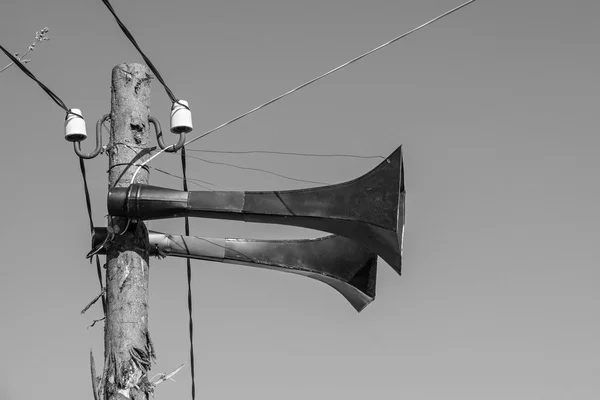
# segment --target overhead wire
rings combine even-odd
[[[204,150],[196,149],[186,149],[186,153],[188,151],[219,154],[271,154],[291,156],[322,157],[341,157],[363,159],[386,159],[382,156],[367,156],[348,154],[326,154],[304,153],[260,150],[238,151]],[[276,173],[272,171],[262,169],[240,166],[228,163],[214,161],[190,155],[186,155],[189,158],[209,163],[224,165],[237,168],[257,171],[275,175],[287,179],[308,183],[326,184],[325,182],[311,181],[304,180]],[[205,183],[219,188],[224,189],[213,183],[188,177],[188,181],[206,189],[213,190],[194,181]],[[161,173],[180,179],[184,179],[182,177],[164,170],[153,167],[149,167]]]
[[[222,165],[244,170],[256,171],[269,174],[290,180],[295,181],[306,183],[310,183],[327,185],[328,183],[326,182],[307,180],[295,178],[274,172],[268,170],[257,168],[240,166],[235,164],[228,163],[209,160],[198,157],[188,155],[187,157],[193,159],[203,162],[218,165]]]
[[[208,131],[185,142],[186,146],[244,117],[269,105],[305,87],[341,69],[403,38],[421,29],[426,26],[431,24],[444,17],[451,14],[477,0],[470,0],[462,4],[413,29],[379,46],[356,57],[335,68],[304,83],[252,109]]]
[[[81,115],[71,112],[63,100],[58,96],[49,88],[43,83],[19,60],[15,56],[9,52],[2,46],[0,44],[0,50],[2,50],[9,59],[31,79],[37,83],[57,105],[61,108],[68,114],[72,114],[77,115],[81,118]]]
[[[264,103],[201,134],[191,139],[187,140],[183,145],[186,146],[217,131],[261,109],[266,107],[287,96],[298,91],[327,76],[349,65],[354,63],[383,48],[396,42],[421,29],[459,10],[476,1],[477,0],[468,0],[468,1],[430,20],[377,47],[362,54],[342,64],[337,67],[302,84]],[[144,165],[150,162],[159,155],[164,153],[166,149],[162,149],[145,161]],[[134,176],[139,172],[140,168],[139,166],[134,175]],[[107,0],[102,1],[107,2]]]
[[[286,155],[295,156],[318,157],[342,157],[347,158],[370,159],[385,159],[385,156],[368,156],[348,154],[321,154],[309,153],[289,152],[277,151],[259,150],[237,151],[214,150],[198,149],[187,149],[187,151],[200,152],[206,153],[227,154],[265,154]]]
[[[187,180],[191,183],[208,190],[214,191],[215,190],[196,182],[200,182],[215,186],[216,187],[221,188],[221,187],[213,183],[206,181],[198,179],[190,178],[188,176]],[[152,169],[169,176],[182,180],[184,179],[183,177],[169,172],[159,168],[153,167],[151,167]]]
[[[117,23],[125,35],[130,41],[137,50],[147,65],[158,80],[164,88],[168,96],[173,103],[177,103],[187,108],[188,107],[180,103],[166,83],[157,68],[141,49],[139,45],[129,30],[121,20],[116,13],[116,12],[111,4],[108,0],[102,0],[102,1],[111,13],[115,19]]]

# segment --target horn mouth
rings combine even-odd
[[[300,275],[325,283],[337,291],[359,312],[375,299],[377,255],[349,239],[335,235],[303,240],[264,240],[228,238],[224,239],[174,235],[170,235],[149,230],[150,255],[159,256],[169,256],[243,265]],[[98,249],[97,254],[103,254],[107,251],[101,247],[107,236],[107,228],[96,228],[93,237],[92,247]]]

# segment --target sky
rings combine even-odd
[[[311,279],[241,266],[194,261],[193,270],[197,399],[224,399],[462,399],[591,399],[600,397],[600,337],[597,247],[600,240],[597,176],[600,171],[596,114],[600,90],[598,53],[600,2],[593,0],[479,0],[460,11],[256,113],[191,145],[190,149],[239,151],[256,150],[386,156],[403,144],[407,198],[402,277],[379,259],[377,299],[359,314],[336,291]],[[81,178],[71,144],[63,140],[64,112],[36,85],[14,66],[0,74],[0,114],[3,141],[0,151],[1,208],[0,325],[0,400],[22,400],[45,397],[68,399],[92,398],[88,356],[92,348],[100,371],[103,351],[103,323],[88,327],[103,314],[99,304],[82,316],[79,311],[100,292],[95,270],[84,257],[91,247]],[[460,4],[453,0],[303,0],[204,0],[113,0],[114,7],[178,98],[188,100],[193,112],[195,135],[204,132]],[[28,67],[72,108],[81,108],[91,134],[97,119],[110,110],[110,70],[119,63],[142,61],[100,0],[3,0],[0,6],[0,43],[11,51],[23,53],[38,29],[49,27],[50,41],[39,44]],[[185,260],[151,260],[149,325],[158,358],[151,373],[169,372],[188,360]],[[380,160],[368,159],[189,153],[215,161],[263,169],[301,179],[336,183],[352,179],[372,169]],[[206,180],[230,190],[282,190],[313,186],[277,176],[189,159],[190,177]],[[276,239],[320,236],[324,233],[280,226],[194,219],[190,230],[198,236]],[[87,162],[95,225],[105,224],[108,160],[104,155]],[[190,399],[190,365],[156,389],[156,399]],[[168,127],[170,102],[162,86],[153,81],[151,113]],[[151,165],[180,174],[179,157],[160,155]],[[150,222],[150,229],[182,234],[182,220]],[[180,189],[182,181],[152,171],[152,184]],[[89,153],[93,145],[91,139],[82,146]]]

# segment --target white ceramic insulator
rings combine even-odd
[[[74,142],[86,140],[87,136],[85,120],[81,117],[82,115],[81,110],[77,109],[70,109],[65,121],[65,139],[70,142]]]
[[[188,102],[184,100],[179,100],[178,99],[179,103],[173,103],[170,116],[171,128],[170,127],[171,132],[177,134],[184,133],[188,133],[193,130],[192,119],[192,115],[189,107],[183,107],[188,106]]]

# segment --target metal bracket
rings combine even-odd
[[[110,114],[105,114],[97,121],[96,126],[96,148],[92,152],[88,154],[82,153],[81,148],[81,141],[77,141],[73,143],[74,145],[74,150],[77,155],[81,158],[86,159],[91,159],[96,157],[102,150],[102,124],[110,118]]]
[[[158,120],[153,117],[149,117],[149,122],[153,125],[156,132],[157,140],[159,147],[163,150],[167,152],[174,153],[181,149],[185,143],[186,137],[186,132],[179,132],[179,138],[178,142],[174,145],[169,146],[165,146],[163,138],[162,129],[160,124]]]

